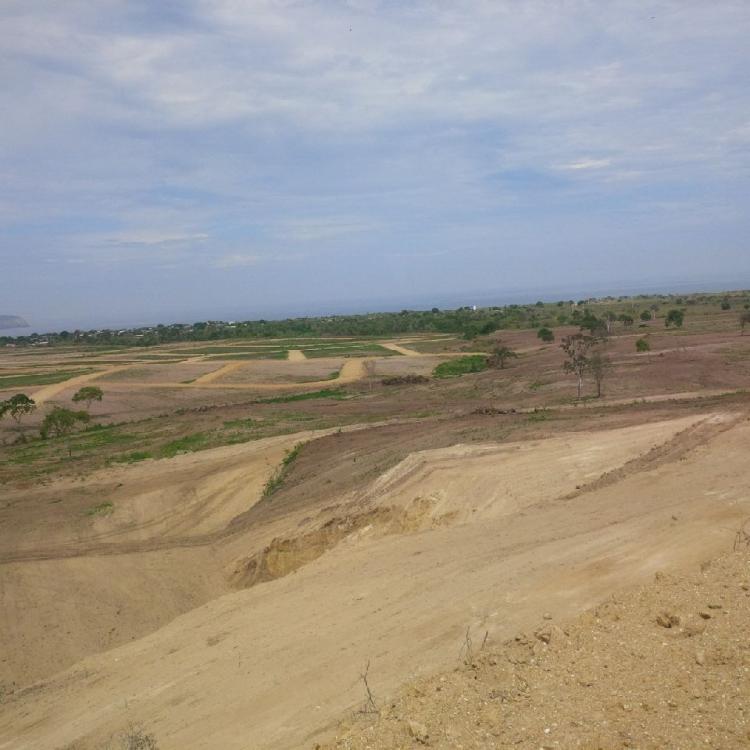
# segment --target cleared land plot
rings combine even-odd
[[[287,350],[269,350],[267,351],[253,352],[231,353],[212,355],[206,357],[206,361],[221,361],[242,360],[287,359]]]
[[[418,375],[430,376],[435,367],[445,360],[439,356],[410,357],[404,356],[391,358],[379,358],[375,360],[375,376]]]
[[[258,361],[250,363],[245,367],[228,374],[219,382],[226,383],[300,383],[324,380],[339,372],[345,361],[341,358],[327,359],[328,358],[295,362],[285,361],[276,362],[272,361]]]
[[[154,383],[163,382],[167,383],[191,381],[197,378],[220,368],[218,363],[210,363],[194,362],[196,363],[158,364],[141,366],[137,365],[122,371],[103,376],[99,379],[99,383],[114,382],[143,382]]]
[[[87,369],[67,370],[63,370],[44,373],[29,373],[14,375],[8,375],[0,376],[0,390],[29,386],[54,384],[62,382],[78,376],[87,374],[94,371],[88,367]]]
[[[361,343],[346,345],[335,345],[313,348],[297,347],[303,350],[306,357],[311,358],[338,356],[357,357],[380,356],[399,356],[399,353],[388,349],[378,344]]]

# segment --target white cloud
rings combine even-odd
[[[114,245],[138,245],[151,246],[166,245],[180,243],[191,243],[203,241],[209,239],[209,235],[205,233],[183,233],[166,230],[155,230],[147,231],[139,230],[101,238],[102,242]]]
[[[603,169],[611,165],[611,159],[600,159],[586,158],[566,164],[561,165],[557,168],[565,170],[592,170]]]

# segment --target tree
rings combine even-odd
[[[4,401],[0,402],[0,419],[6,414],[9,414],[20,430],[20,425],[22,420],[26,415],[30,414],[36,409],[36,405],[33,399],[22,393],[18,393]]]
[[[500,342],[497,343],[489,357],[487,359],[487,363],[489,367],[504,369],[506,364],[509,359],[517,358],[518,354],[514,351]]]
[[[651,348],[649,341],[643,338],[640,338],[635,343],[636,351],[640,353],[645,353],[650,352]]]
[[[641,312],[640,317],[641,321],[648,322],[646,321],[651,321],[653,316],[649,310],[643,310],[645,311]]]
[[[612,365],[611,361],[601,348],[595,348],[592,352],[589,358],[588,368],[596,384],[597,390],[596,397],[599,398],[602,394],[602,383],[612,369]]]
[[[578,379],[577,388],[577,398],[581,398],[583,379],[584,375],[590,364],[589,352],[596,342],[596,338],[580,333],[573,335],[564,337],[561,342],[561,346],[567,358],[563,365],[564,371],[576,375]]]
[[[684,311],[677,309],[669,310],[665,319],[665,326],[669,327],[673,325],[678,328],[682,327],[684,320]]]
[[[618,316],[618,320],[622,323],[624,327],[632,327],[634,320],[632,316],[627,314],[622,314]]]
[[[745,328],[750,322],[750,310],[747,310],[742,313],[741,314],[739,319],[742,336],[743,334],[744,336]]]
[[[52,435],[58,437],[70,434],[74,430],[77,425],[89,422],[91,417],[87,411],[75,411],[56,406],[45,416],[40,429],[40,435],[45,439]]]
[[[550,343],[554,341],[555,337],[554,332],[550,329],[546,327],[542,327],[537,331],[537,335],[540,340],[546,343]]]
[[[101,402],[103,397],[103,391],[98,386],[85,386],[81,388],[73,395],[72,400],[75,404],[85,400],[87,409],[90,409],[91,404],[93,401],[97,401]]]
[[[724,298],[721,303],[721,308],[724,312],[731,309],[731,304],[729,299],[728,298]]]

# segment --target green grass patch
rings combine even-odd
[[[93,369],[79,369],[77,370],[57,371],[46,373],[28,373],[10,376],[0,376],[0,389],[19,387],[23,386],[46,385],[58,383],[82,375],[88,374],[94,371]]]
[[[438,378],[452,378],[461,376],[467,374],[480,372],[486,370],[488,366],[484,355],[470,355],[463,357],[458,357],[442,363],[437,366],[433,371],[433,377]]]
[[[312,358],[350,356],[403,356],[398,352],[394,351],[373,343],[355,343],[353,344],[343,344],[328,346],[323,346],[308,348],[301,346],[297,348],[302,350],[307,358]]]
[[[282,360],[287,358],[287,350],[272,350],[265,352],[250,352],[235,354],[213,355],[205,357],[205,361],[215,361],[220,360],[224,361],[235,360]]]
[[[330,399],[342,400],[347,397],[346,392],[341,388],[335,389],[324,389],[316,391],[306,392],[281,396],[258,400],[257,403],[285,403],[317,399],[332,398]]]
[[[300,442],[287,452],[280,465],[268,480],[265,485],[262,494],[264,498],[268,498],[278,491],[283,484],[291,464],[297,459],[304,444]]]
[[[199,432],[173,440],[160,448],[159,453],[160,457],[170,458],[182,453],[188,453],[202,450],[213,446],[214,442],[209,434],[204,432]]]
[[[550,417],[548,410],[538,410],[533,412],[528,415],[527,421],[531,423],[535,423],[547,421]]]
[[[224,427],[231,428],[250,429],[255,428],[263,424],[257,420],[250,418],[241,419],[229,420],[223,423]]]
[[[112,502],[106,501],[89,508],[85,511],[85,516],[109,516],[114,510],[114,506]]]

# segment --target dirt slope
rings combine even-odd
[[[699,561],[731,546],[735,528],[748,513],[746,455],[750,426],[744,417],[721,415],[704,422],[678,420],[638,431],[616,430],[538,441],[531,452],[520,446],[516,455],[493,450],[471,455],[471,471],[461,471],[460,483],[446,471],[452,455],[436,457],[434,472],[423,454],[413,471],[393,472],[350,501],[352,514],[371,512],[371,523],[356,526],[328,551],[289,575],[211,601],[136,642],[84,659],[66,672],[8,697],[0,709],[0,748],[96,747],[130,720],[142,721],[157,737],[161,748],[288,748],[304,746],[363,699],[358,676],[367,659],[371,661],[371,681],[381,696],[393,693],[405,680],[454,663],[467,626],[497,641],[537,624],[544,611],[558,619],[575,614],[621,588],[645,581],[657,570]],[[518,470],[519,480],[499,494],[490,478],[501,479]],[[447,486],[437,505],[423,500],[421,485],[432,495]],[[344,522],[321,519],[321,531]],[[231,552],[241,555],[242,544],[234,541]]]
[[[750,717],[747,708],[750,697],[750,652],[747,641],[747,624],[750,619],[750,557],[746,549],[677,576],[656,573],[655,580],[641,589],[609,598],[605,603],[570,621],[540,618],[532,632],[519,634],[499,647],[489,641],[482,647],[482,632],[475,632],[472,644],[456,656],[457,669],[412,683],[392,702],[379,701],[382,714],[353,716],[339,731],[339,738],[322,750],[387,750],[427,746],[443,750],[511,747],[526,750],[565,748],[642,748],[646,750],[706,748],[747,748],[750,744]]]

